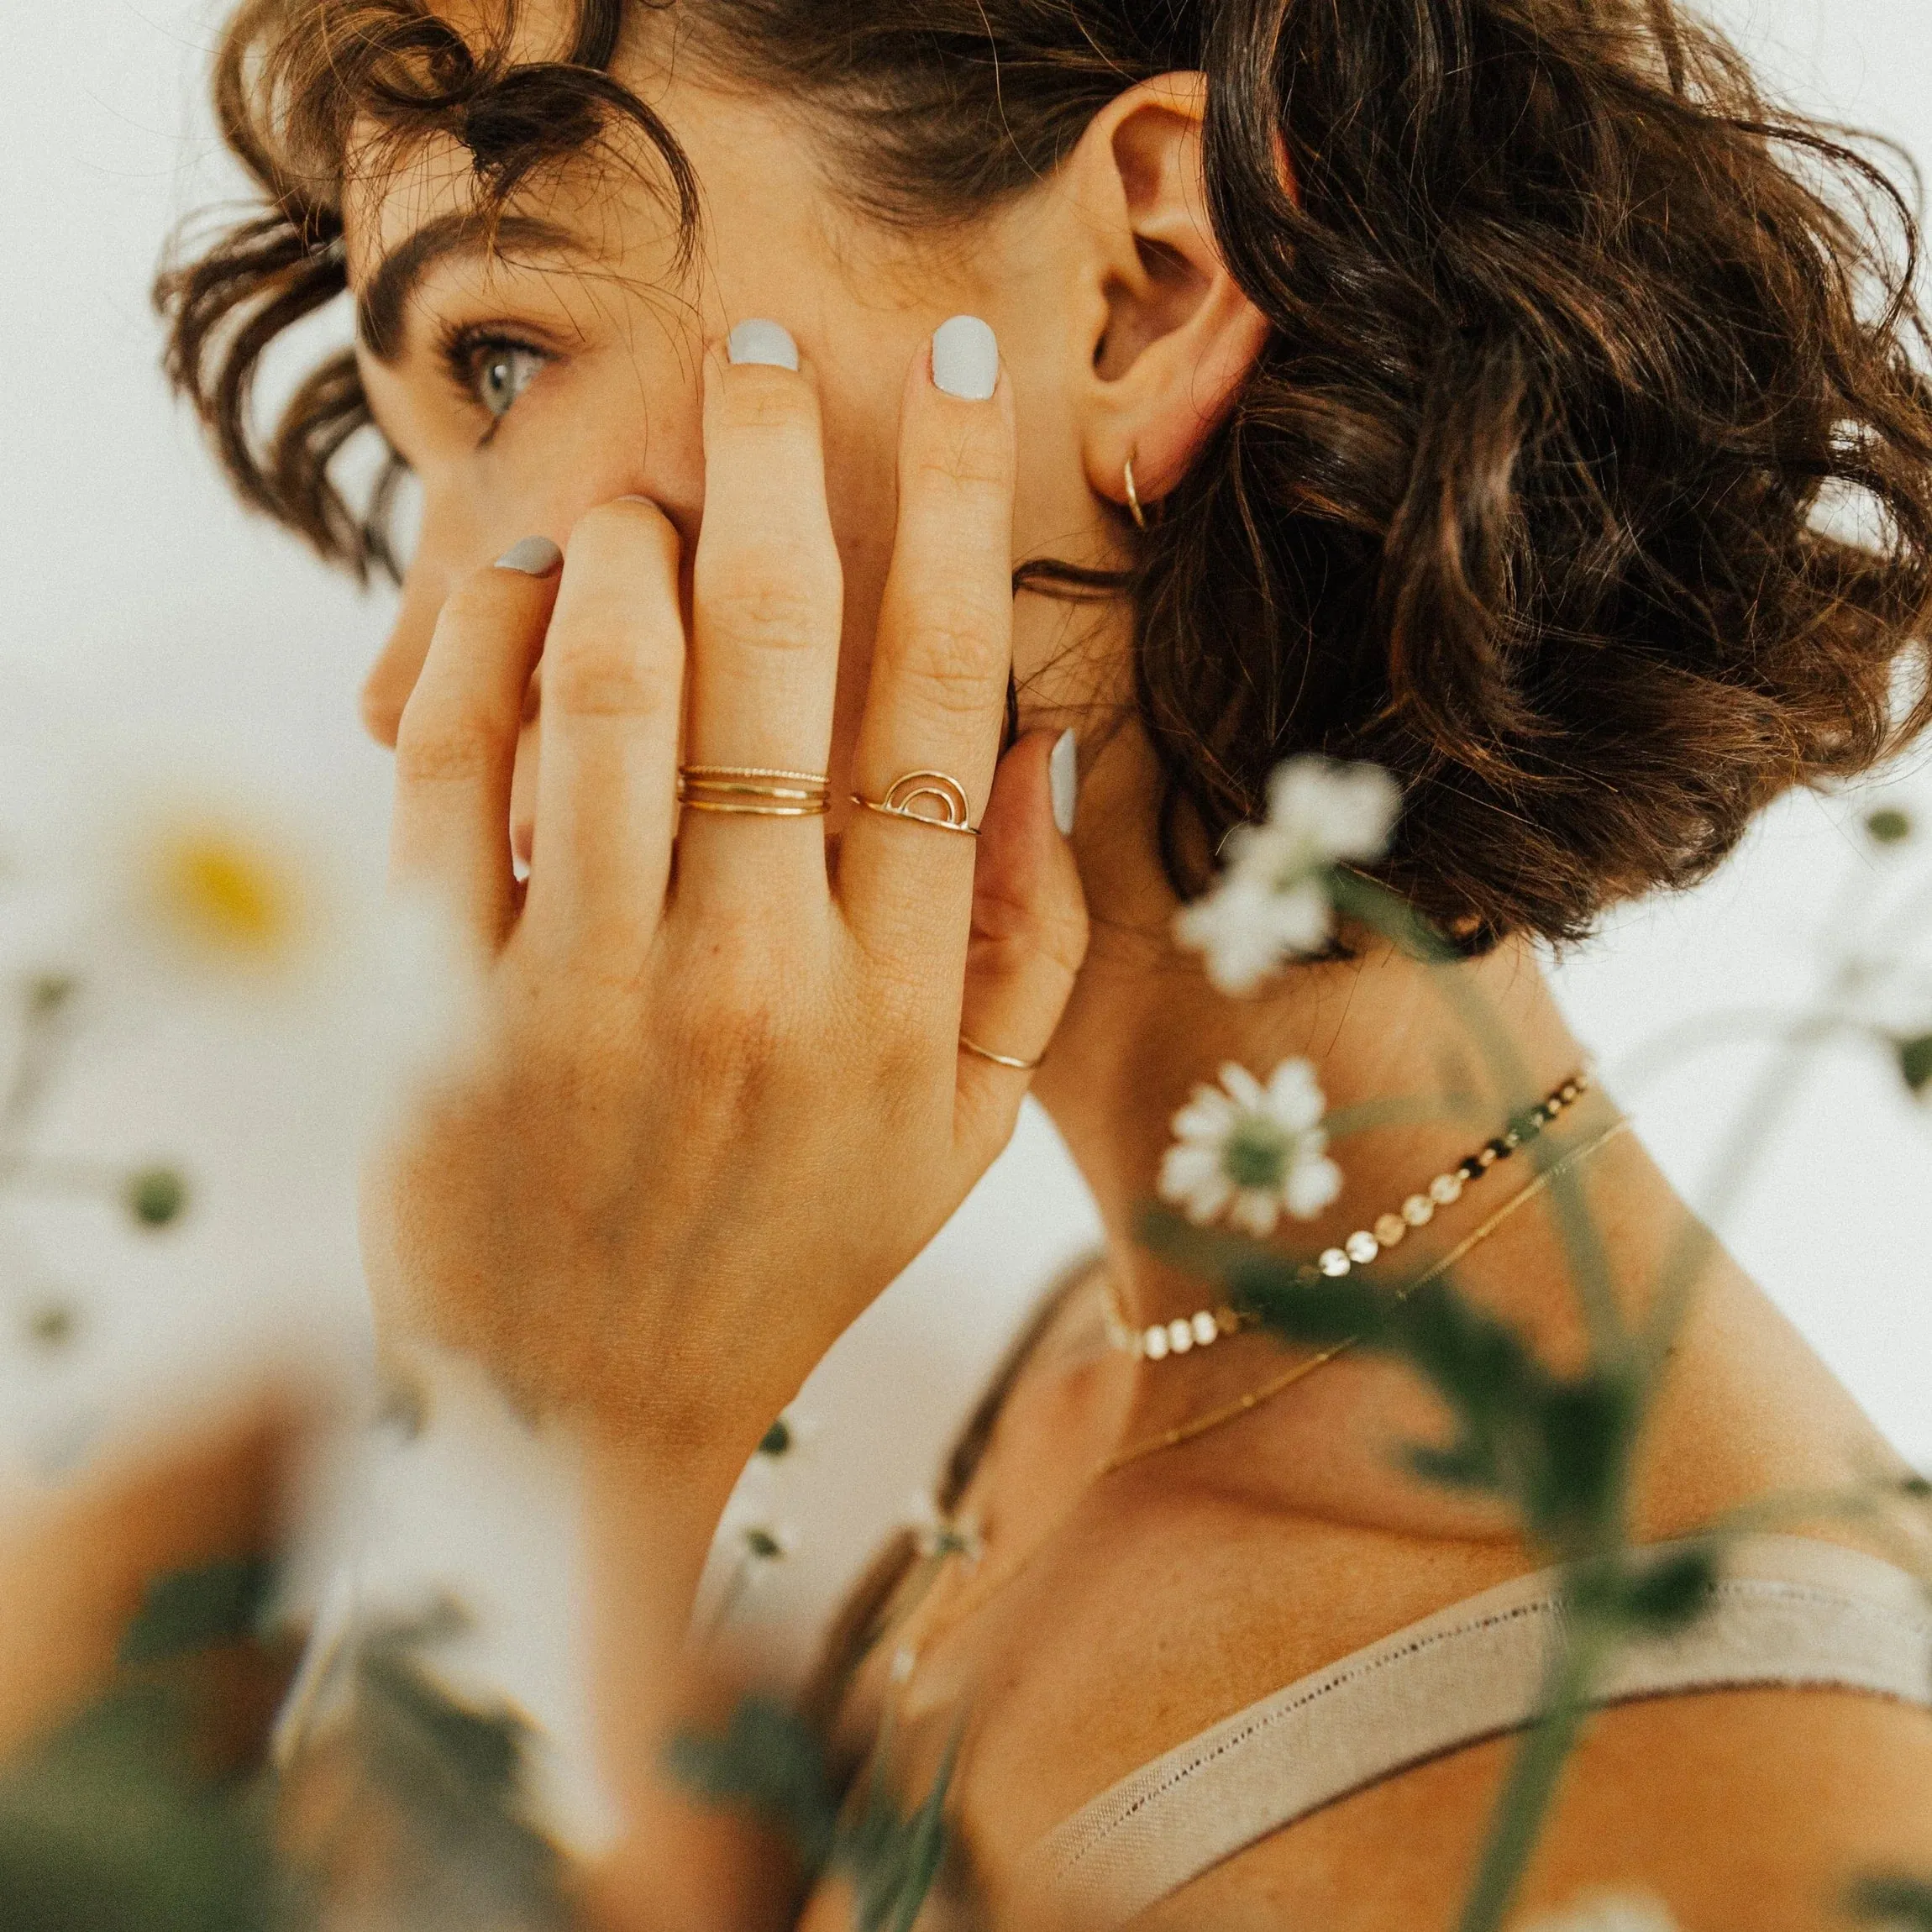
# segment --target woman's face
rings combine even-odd
[[[516,201],[493,255],[458,230],[472,189],[469,155],[446,142],[351,191],[345,202],[350,280],[361,309],[359,356],[375,417],[419,480],[423,524],[391,638],[367,680],[363,708],[371,732],[391,745],[441,605],[455,583],[532,533],[566,543],[574,522],[593,505],[632,493],[659,503],[681,532],[688,564],[705,508],[699,372],[704,345],[748,318],[771,318],[790,330],[822,391],[831,511],[845,567],[847,604],[832,774],[844,771],[863,696],[893,527],[897,419],[905,371],[942,320],[972,312],[993,324],[1016,391],[1022,443],[1015,554],[1116,562],[1115,518],[1088,484],[1080,402],[1108,323],[1103,283],[1083,246],[1079,197],[1052,183],[966,239],[889,237],[853,216],[826,184],[807,130],[770,103],[654,72],[623,76],[665,119],[688,155],[702,190],[702,228],[689,265],[680,265],[676,221],[651,159],[596,165]],[[1026,598],[1019,650],[1022,678],[1056,653],[1068,610]],[[527,862],[532,836],[540,669],[518,760],[512,835]]]

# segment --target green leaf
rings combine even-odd
[[[45,974],[34,978],[29,987],[28,1001],[29,1018],[38,1021],[50,1018],[71,1003],[78,990],[79,982],[74,976],[58,974]]]
[[[91,1706],[0,1781],[0,1922],[11,1932],[268,1932],[279,1923],[269,1815],[257,1789],[219,1783],[202,1774],[191,1744],[193,1715],[189,1700],[176,1688],[146,1683],[113,1693]]]
[[[279,1564],[270,1557],[222,1559],[198,1567],[167,1573],[150,1582],[140,1609],[123,1638],[118,1659],[123,1667],[149,1666],[190,1652],[228,1645],[255,1635],[279,1576]]]
[[[1688,1627],[1709,1608],[1719,1575],[1716,1552],[1707,1547],[1677,1552],[1656,1562],[1625,1585],[1622,1609],[1632,1623],[1651,1635],[1667,1635]]]
[[[1546,1541],[1554,1542],[1610,1520],[1629,1462],[1642,1411],[1636,1389],[1626,1376],[1599,1371],[1548,1386],[1541,1400],[1539,1454],[1523,1503],[1532,1527]]]
[[[722,1736],[688,1731],[675,1736],[668,1749],[665,1762],[673,1777],[687,1789],[715,1803],[736,1803],[761,1815],[788,1835],[809,1872],[822,1872],[832,1856],[838,1809],[821,1740],[804,1718],[778,1699],[753,1696],[739,1702]]]
[[[1866,822],[1866,832],[1875,843],[1883,845],[1902,843],[1912,838],[1914,829],[1912,819],[1904,811],[1895,807],[1882,807],[1868,814]]]
[[[943,1865],[948,1839],[944,1821],[944,1809],[956,1767],[961,1735],[954,1733],[932,1790],[911,1819],[900,1818],[891,1793],[890,1753],[885,1741],[874,1754],[873,1767],[862,1798],[853,1813],[842,1820],[832,1862],[851,1877],[856,1898],[855,1921],[858,1932],[911,1932]]]
[[[1897,1042],[1899,1066],[1905,1082],[1914,1095],[1924,1095],[1932,1085],[1932,1033]]]
[[[485,1924],[528,1932],[562,1932],[572,1921],[563,1861],[552,1840],[528,1817],[524,1774],[530,1726],[509,1708],[479,1709],[454,1698],[421,1661],[423,1649],[463,1628],[461,1612],[445,1602],[425,1616],[384,1626],[363,1639],[354,1652],[354,1691],[341,1735],[353,1751],[355,1780],[379,1798],[391,1829],[371,1856],[379,1860],[394,1923],[426,1929]]]
[[[159,1228],[171,1225],[181,1217],[188,1204],[189,1192],[186,1179],[173,1169],[155,1168],[138,1173],[129,1180],[124,1198],[130,1215],[144,1227]]]
[[[1861,1881],[1853,1887],[1847,1903],[1852,1914],[1864,1922],[1903,1929],[1908,1932],[1932,1932],[1932,1882],[1902,1875],[1875,1875]]]

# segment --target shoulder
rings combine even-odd
[[[1555,1911],[1593,1892],[1646,1893],[1664,1902],[1684,1927],[1793,1932],[1845,1924],[1841,1903],[1857,1878],[1883,1872],[1932,1875],[1932,1714],[1893,1701],[1841,1690],[1719,1691],[1657,1699],[1599,1714],[1573,1757],[1525,1887],[1525,1911]],[[1226,1932],[1304,1923],[1331,1932],[1426,1932],[1455,1924],[1461,1887],[1474,1867],[1516,1745],[1503,1738],[1477,1744],[1358,1793],[1262,1841],[1175,1894],[1136,1923],[1149,1929],[1211,1924]]]

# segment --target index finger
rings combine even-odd
[[[911,809],[930,816],[938,805],[929,774],[953,783],[967,824],[977,826],[990,793],[1006,712],[1013,635],[1012,570],[1016,442],[1014,402],[991,328],[974,318],[958,318],[943,326],[908,375],[902,421],[897,533],[853,770],[858,797],[874,806],[927,789]],[[857,810],[844,832],[839,869],[839,895],[848,921],[874,956],[899,956],[955,995],[964,969],[974,885],[974,839],[875,810]]]

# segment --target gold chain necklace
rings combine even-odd
[[[1235,1400],[1120,1452],[1100,1464],[1095,1473],[1096,1481],[1152,1454],[1196,1439],[1256,1410],[1358,1345],[1360,1337],[1352,1337],[1315,1355]],[[1569,1152],[1539,1173],[1448,1252],[1399,1291],[1398,1298],[1404,1299],[1446,1273],[1517,1212],[1545,1191],[1560,1176],[1583,1163],[1631,1126],[1625,1116],[1597,1137]]]
[[[1310,1284],[1344,1277],[1400,1243],[1410,1231],[1429,1225],[1438,1210],[1458,1201],[1466,1188],[1532,1140],[1591,1090],[1593,1076],[1588,1066],[1561,1083],[1541,1100],[1512,1119],[1505,1131],[1441,1173],[1392,1210],[1297,1269],[1297,1280]],[[1110,1281],[1106,1329],[1110,1344],[1139,1359],[1159,1361],[1184,1354],[1257,1325],[1252,1318],[1224,1305],[1138,1329],[1125,1323]]]
[[[1320,1352],[1231,1402],[1121,1452],[1096,1466],[1089,1485],[1147,1456],[1190,1441],[1257,1410],[1358,1344],[1353,1337]],[[1590,1142],[1567,1152],[1533,1179],[1434,1264],[1399,1291],[1404,1299],[1447,1272],[1564,1173],[1579,1166],[1631,1126],[1625,1116]],[[953,1616],[916,1641],[897,1643],[891,1658],[886,1697],[891,1708],[900,1709],[927,1651],[1007,1587],[1029,1567],[1040,1546],[1037,1545],[1012,1567],[953,1607]],[[882,1642],[916,1617],[952,1557],[963,1557],[974,1568],[986,1551],[977,1521],[953,1518],[942,1523],[924,1558],[925,1582],[915,1599],[888,1620],[874,1641]]]

